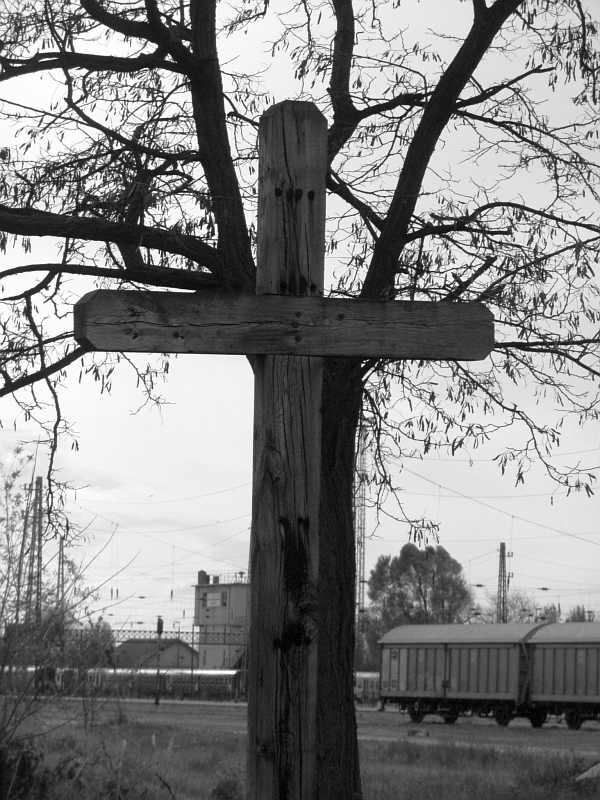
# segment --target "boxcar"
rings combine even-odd
[[[526,709],[528,680],[530,665],[529,641],[539,626],[528,624],[505,624],[501,625],[404,625],[390,631],[382,637],[381,696],[382,705],[392,702],[407,710],[412,720],[418,722],[428,713],[439,713],[447,723],[453,724],[461,713],[492,714],[500,724],[507,724],[511,717],[526,710],[533,724],[537,724],[539,712],[533,712],[533,718]]]
[[[407,710],[413,721],[421,721],[426,713],[439,713],[447,723],[454,723],[461,713],[492,714],[500,725],[507,725],[514,716],[526,716],[534,727],[541,727],[549,714],[564,714],[568,727],[575,730],[586,720],[600,719],[600,623],[554,623],[548,624],[447,625],[406,625],[391,630],[381,639],[381,703],[392,702]]]
[[[587,623],[557,623],[545,625],[536,631],[531,641],[533,666],[530,693],[530,703],[535,707],[543,708],[549,714],[563,714],[570,729],[578,729],[585,720],[598,719],[600,714],[600,623]]]

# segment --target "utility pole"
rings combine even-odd
[[[512,557],[512,552],[506,553],[505,543],[501,541],[500,546],[497,604],[497,623],[507,623],[507,593],[512,573],[506,573],[506,557]]]
[[[66,616],[65,593],[64,551],[64,537],[59,534],[59,546],[57,575],[56,598],[56,611],[60,641],[60,666],[64,668],[66,626],[67,622]]]
[[[27,498],[24,517],[17,574],[16,593],[15,623],[18,625],[20,621],[20,615],[23,592],[23,577],[28,538],[30,525],[32,525],[31,517],[32,515],[32,505],[33,481],[27,486]],[[29,611],[26,605],[25,612],[26,619],[29,613]]]
[[[42,511],[43,477],[36,477],[32,511],[27,569],[27,583],[25,595],[25,623],[39,626],[41,622],[42,567]],[[24,538],[28,535],[25,528]]]
[[[35,506],[35,514],[36,524],[34,532],[36,543],[35,595],[35,623],[37,627],[39,637],[42,619],[42,542],[43,520],[43,479],[41,476],[36,478],[35,496],[34,500]]]
[[[195,698],[194,689],[194,627],[194,622],[192,622],[191,641],[191,654],[190,677],[190,698]]]
[[[356,544],[356,595],[355,599],[356,609],[355,621],[358,627],[360,616],[365,610],[365,517],[366,493],[366,433],[363,420],[361,420],[358,437],[357,456],[357,461],[355,473],[354,502],[354,529]]]
[[[64,615],[65,609],[65,583],[64,560],[64,537],[60,534],[58,543],[59,547],[58,558],[57,583],[56,590],[56,605],[61,615]]]
[[[157,621],[157,665],[156,684],[155,705],[159,706],[160,698],[160,654],[161,638],[163,631],[164,624],[161,616],[158,616]]]
[[[176,620],[173,624],[173,628],[177,627],[178,636],[177,641],[177,669],[181,668],[180,667],[180,654],[181,632],[181,622]]]

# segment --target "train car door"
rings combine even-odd
[[[443,678],[441,686],[443,693],[443,697],[446,698],[451,685],[452,664],[453,656],[453,648],[447,645],[444,645],[444,661]]]

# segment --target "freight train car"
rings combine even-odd
[[[529,700],[531,705],[551,714],[564,714],[568,727],[577,730],[585,720],[599,719],[600,715],[600,623],[547,624],[537,630],[532,640],[532,675]]]
[[[492,715],[500,725],[507,725],[514,716],[526,716],[534,727],[541,727],[549,714],[564,714],[570,728],[576,728],[586,719],[598,719],[600,715],[600,689],[598,684],[600,665],[600,623],[567,624],[439,625],[404,625],[390,631],[381,639],[381,701],[383,706],[390,701],[407,710],[413,721],[421,721],[427,713],[440,714],[448,724],[454,723],[461,713]]]
[[[535,631],[536,625],[404,625],[390,631],[382,638],[381,703],[392,702],[407,710],[412,720],[418,722],[428,713],[439,713],[449,725],[455,722],[460,713],[493,714],[502,724],[510,709],[523,706],[524,675],[529,668],[525,644]]]

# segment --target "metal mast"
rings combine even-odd
[[[39,630],[42,619],[42,571],[43,567],[42,554],[43,522],[43,481],[42,477],[36,477],[36,483],[34,500],[35,504],[35,510],[34,518],[37,524],[34,532],[36,549],[35,580],[35,623]]]
[[[58,563],[56,604],[57,608],[62,615],[65,611],[65,572],[64,539],[63,535],[59,535],[59,544]]]
[[[511,574],[506,572],[506,558],[512,556],[512,552],[506,553],[505,543],[501,542],[500,547],[498,584],[497,607],[497,623],[507,623],[507,595]]]
[[[39,626],[41,619],[42,567],[42,560],[43,486],[43,481],[42,477],[36,477],[29,544],[29,551],[27,555],[27,584],[25,596],[25,622],[29,624],[35,624]]]
[[[506,623],[507,618],[506,609],[506,561],[505,544],[503,541],[500,545],[499,571],[498,580],[497,609],[497,623]]]
[[[23,576],[28,544],[29,529],[32,524],[31,518],[33,506],[32,496],[33,490],[33,479],[27,488],[27,498],[23,523],[23,529],[21,539],[17,573],[16,594],[15,623],[19,625],[21,607],[23,595]],[[28,612],[26,606],[26,616]]]
[[[356,585],[355,600],[356,612],[355,619],[358,624],[360,614],[364,612],[365,606],[365,516],[366,494],[366,436],[364,424],[361,420],[358,437],[356,466],[354,482],[354,528],[356,548]]]

